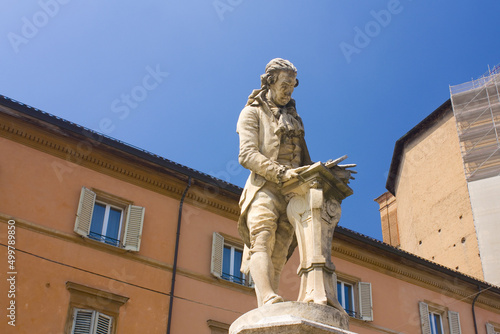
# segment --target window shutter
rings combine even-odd
[[[145,209],[144,207],[129,205],[128,208],[127,217],[124,236],[123,244],[125,249],[133,251],[139,251],[140,247],[143,225]]]
[[[458,312],[448,311],[448,317],[450,330],[450,334],[461,334],[461,330],[459,318],[459,314]]]
[[[82,187],[79,205],[76,218],[74,230],[76,233],[86,237],[89,235],[96,194],[88,188]]]
[[[106,315],[99,313],[98,316],[96,324],[95,333],[98,334],[109,334],[111,333],[112,325],[112,318]]]
[[[373,321],[373,315],[372,294],[371,283],[363,282],[358,282],[359,296],[359,303],[360,307],[359,308],[361,320],[369,321]]]
[[[72,334],[91,334],[91,329],[94,315],[94,311],[79,309],[75,309],[73,324]]]
[[[420,316],[421,322],[422,334],[431,334],[428,305],[427,304],[423,302],[419,302],[419,306]]]
[[[224,241],[224,237],[214,231],[213,236],[212,249],[211,272],[213,275],[219,278],[222,276],[223,259]]]
[[[489,323],[486,323],[486,330],[487,334],[496,334],[495,329],[493,325]]]

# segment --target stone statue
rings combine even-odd
[[[245,313],[232,324],[230,334],[256,333],[338,333],[348,329],[349,317],[337,300],[335,289],[336,285],[335,267],[332,262],[331,253],[333,233],[340,218],[342,200],[354,193],[348,184],[354,171],[346,169],[356,165],[339,165],[347,156],[324,163],[311,161],[304,138],[304,126],[295,108],[295,101],[290,97],[298,83],[296,69],[292,63],[279,57],[268,62],[261,80],[261,89],[253,91],[238,120],[237,129],[240,139],[239,163],[251,172],[240,199],[241,214],[238,224],[238,230],[245,244],[242,269],[245,274],[250,272],[254,281],[259,308]],[[296,302],[285,302],[277,292],[282,268],[298,244],[300,263],[298,270],[301,280],[299,296]]]
[[[286,210],[287,202],[280,189],[284,182],[296,177],[300,170],[312,163],[305,143],[303,123],[295,108],[295,101],[290,97],[298,83],[296,69],[292,63],[284,59],[276,58],[269,62],[261,79],[261,89],[253,91],[240,115],[236,128],[240,138],[239,163],[251,171],[240,199],[241,214],[238,227],[239,232],[245,243],[243,273],[250,271],[255,284],[258,306],[284,301],[277,293],[280,275],[288,256],[297,245],[293,242],[294,230],[287,218]]]
[[[288,202],[294,195],[293,191],[283,192],[283,185],[298,179],[300,173],[313,166],[304,138],[304,125],[295,108],[295,101],[290,97],[298,84],[296,67],[290,62],[277,57],[268,63],[261,78],[261,88],[252,92],[238,120],[237,129],[240,139],[239,163],[251,171],[240,199],[241,213],[238,226],[239,232],[245,244],[242,272],[246,273],[250,272],[255,283],[255,288],[259,307],[265,305],[284,301],[277,293],[281,272],[285,263],[297,245],[294,228],[290,222],[287,213]],[[347,184],[351,178],[351,171],[345,169],[356,165],[336,165],[346,157],[334,161],[330,161],[321,166],[336,174],[342,183]],[[336,300],[328,303],[339,306]]]

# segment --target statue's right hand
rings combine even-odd
[[[309,168],[309,165],[305,165],[307,166],[302,166],[297,168],[291,169],[287,169],[284,174],[282,178],[282,182],[285,182],[291,179],[296,178],[297,178],[299,173]]]
[[[282,177],[281,181],[284,182],[285,182],[291,179],[296,178],[297,178],[298,174],[295,170],[296,169],[287,169]]]

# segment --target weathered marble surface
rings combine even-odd
[[[250,271],[255,284],[255,289],[259,306],[284,301],[278,294],[278,287],[282,268],[296,245],[293,241],[294,232],[286,216],[286,200],[280,189],[284,182],[296,178],[301,168],[306,168],[311,162],[305,142],[303,123],[295,108],[295,101],[290,97],[298,83],[296,69],[292,63],[284,59],[276,58],[269,62],[261,79],[261,89],[253,91],[240,114],[237,125],[240,142],[239,163],[251,172],[240,199],[241,214],[238,225],[239,233],[245,244],[242,272],[246,273]]]
[[[341,312],[346,313],[338,301],[335,292],[335,267],[331,259],[332,240],[335,228],[341,216],[341,208],[340,204],[342,200],[354,192],[330,169],[320,162],[317,162],[299,174],[297,179],[293,179],[284,184],[282,191],[289,201],[287,208],[288,221],[293,225],[299,248],[300,262],[298,273],[301,278],[301,284],[298,301],[311,302],[333,306]]]
[[[325,334],[329,333],[340,334],[355,334],[348,330],[348,316],[329,306],[313,303],[291,302],[285,302],[276,304],[266,305],[246,313],[236,320],[231,326],[229,332],[231,334],[250,334],[297,333],[304,333]]]
[[[341,213],[340,203],[353,192],[348,185],[353,172],[347,169],[356,165],[339,165],[347,156],[324,163],[311,161],[304,138],[304,128],[291,95],[298,84],[296,68],[287,60],[275,58],[266,67],[266,73],[261,76],[261,89],[253,91],[240,115],[237,126],[240,142],[239,162],[251,171],[240,200],[241,213],[238,225],[239,232],[245,244],[242,272],[250,272],[254,280],[259,308],[246,313],[234,322],[230,329],[230,334],[257,333],[348,333],[349,317],[337,300],[335,292],[336,283],[335,268],[331,260],[332,238]],[[299,248],[300,264],[298,271],[302,281],[297,302],[286,302],[277,294],[281,270],[297,244]]]

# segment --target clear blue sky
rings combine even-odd
[[[289,59],[298,67],[300,84],[294,92],[298,111],[305,123],[307,143],[313,160],[323,161],[349,154],[348,163],[357,163],[358,177],[351,184],[355,194],[344,201],[341,225],[381,240],[378,205],[372,200],[384,192],[395,141],[449,98],[449,86],[471,80],[500,62],[500,46],[499,1],[335,0],[298,1],[232,0],[151,1],[1,0],[0,5],[0,93],[24,103],[238,185],[243,187],[248,171],[234,168],[238,152],[238,139],[235,129],[237,118],[251,91],[260,85],[259,77],[268,61],[276,57]]]

